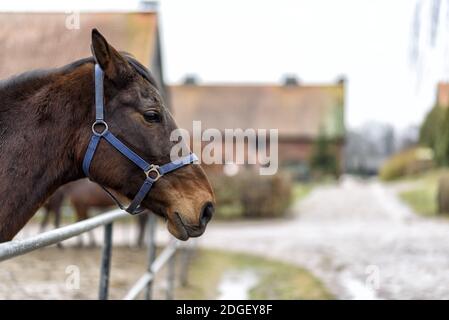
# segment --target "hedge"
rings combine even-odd
[[[220,218],[263,218],[280,217],[285,215],[292,200],[292,183],[289,175],[285,173],[280,173],[270,176],[262,176],[255,172],[247,170],[235,176],[230,177],[222,175],[209,175],[214,189],[217,202],[216,216]]]

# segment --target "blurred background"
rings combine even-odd
[[[174,298],[245,299],[449,299],[449,289],[449,188],[449,0],[362,1],[358,0],[238,1],[234,0],[90,1],[17,1],[0,4],[0,79],[31,69],[61,66],[90,54],[90,30],[97,27],[117,49],[129,52],[153,71],[169,108],[180,126],[192,132],[192,121],[200,120],[203,128],[279,129],[279,172],[272,176],[260,176],[254,165],[211,165],[206,168],[215,190],[218,205],[214,219],[206,232],[195,245],[196,249],[188,265],[178,265],[179,272],[188,267],[188,279],[176,284]],[[49,247],[0,264],[0,298],[95,298],[99,256],[95,244],[100,242],[102,232],[97,230],[88,239],[63,242],[64,249]],[[104,211],[112,205],[95,185],[80,181],[56,193],[18,237],[22,239],[46,229],[80,220]],[[118,299],[145,268],[144,230],[146,217],[124,221],[115,231],[111,297]],[[81,289],[68,289],[64,284],[66,266],[74,264],[81,268]],[[157,239],[162,245],[170,237],[160,222]],[[156,298],[164,298],[165,283],[156,281]]]

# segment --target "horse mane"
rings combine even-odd
[[[0,91],[14,87],[19,86],[25,83],[35,82],[39,82],[40,85],[44,84],[43,80],[54,74],[62,73],[62,74],[71,72],[75,69],[87,63],[95,63],[95,58],[92,56],[90,57],[80,59],[61,67],[46,69],[37,69],[21,73],[2,80],[0,80]],[[134,70],[151,84],[156,87],[158,87],[157,83],[151,72],[142,64],[133,57],[130,53],[124,52],[119,53],[124,57]]]

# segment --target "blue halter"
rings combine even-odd
[[[131,214],[136,214],[143,211],[140,205],[143,200],[150,190],[153,184],[164,175],[194,162],[199,159],[192,153],[175,161],[160,166],[153,164],[149,164],[125,145],[109,131],[108,125],[104,118],[104,110],[103,71],[99,65],[95,63],[95,93],[96,119],[92,126],[92,135],[83,160],[83,170],[86,176],[89,177],[89,168],[101,138],[103,138],[113,147],[135,164],[145,173],[146,177],[142,185],[129,206],[126,209],[115,196],[104,187],[100,185],[112,198],[122,210],[124,210]],[[98,131],[99,127],[102,127],[102,131]]]

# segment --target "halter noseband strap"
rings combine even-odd
[[[145,173],[146,177],[142,185],[129,206],[126,209],[115,196],[104,187],[100,185],[112,198],[120,208],[131,214],[136,214],[143,211],[140,205],[143,200],[150,190],[153,184],[164,175],[194,162],[198,160],[195,154],[190,154],[177,160],[171,162],[160,166],[148,163],[124,144],[109,131],[108,125],[104,119],[104,100],[103,71],[99,65],[95,63],[95,93],[96,119],[92,126],[92,135],[85,154],[82,167],[86,176],[89,177],[89,168],[101,138],[103,138],[112,146],[141,169]]]

